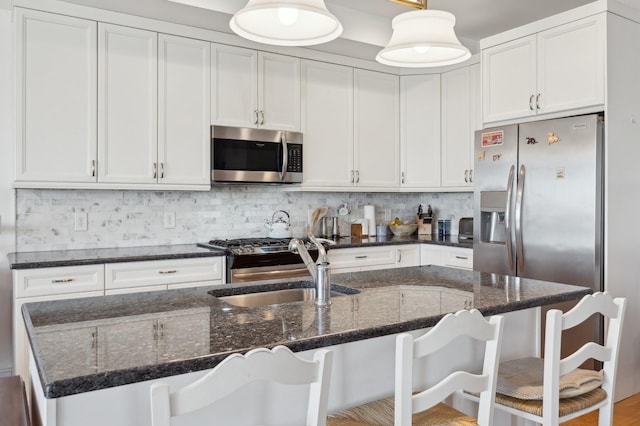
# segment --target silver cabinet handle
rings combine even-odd
[[[465,169],[464,178],[465,183],[468,183],[469,182],[468,177],[468,171],[469,173],[468,168],[466,171]]]
[[[397,263],[401,263],[402,259],[402,252],[403,251],[399,250],[397,252]]]
[[[355,173],[354,175],[354,170],[352,170],[350,171],[351,175],[351,183],[354,183],[355,177],[354,179]]]
[[[508,259],[509,269],[511,273],[515,273],[515,267],[513,257],[512,239],[511,230],[511,211],[513,182],[514,178],[515,171],[515,167],[516,166],[512,165],[509,172],[507,185],[506,198],[505,212],[504,221],[505,225],[507,258]]]
[[[72,278],[66,278],[62,279],[52,279],[52,281],[51,282],[55,284],[64,283],[69,283],[74,281],[74,279]]]
[[[257,109],[255,110],[254,111],[254,119],[253,124],[256,124],[257,126],[259,117],[258,115],[259,113]]]
[[[96,176],[96,160],[92,160],[91,163],[91,176],[94,177]]]
[[[536,109],[539,110],[541,109],[540,104],[540,102],[541,94],[537,94],[536,99]]]
[[[469,182],[472,183],[473,181],[473,169],[469,169]]]
[[[532,94],[530,97],[529,102],[529,106],[531,111],[534,111],[534,107],[533,102],[535,96]]]
[[[165,171],[164,163],[162,161],[160,164],[160,178],[163,179],[164,179]]]
[[[522,210],[523,196],[525,180],[526,170],[524,165],[521,165],[519,173],[516,197],[515,220],[516,244],[516,256],[518,260],[518,272],[519,274],[524,271],[525,264],[524,259],[523,246],[522,223],[523,220],[522,215]]]
[[[356,173],[355,183],[359,183],[359,170],[356,170],[355,175]]]
[[[157,177],[157,164],[155,161],[153,164],[153,179],[156,179]]]
[[[354,257],[356,258],[354,259],[364,259],[368,257],[367,255],[359,255]]]
[[[404,184],[405,182],[405,174],[403,171],[401,174],[401,183]]]
[[[161,270],[163,271],[158,271],[159,274],[172,274],[177,273],[177,270]]]
[[[264,111],[261,110],[260,113],[260,123],[258,124],[263,125],[265,120],[264,117]]]
[[[92,332],[91,335],[91,349],[95,349],[97,346],[97,334],[96,332]]]
[[[456,259],[467,260],[468,260],[468,257],[464,256],[455,256]]]

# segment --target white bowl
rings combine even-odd
[[[392,232],[395,236],[407,236],[411,235],[417,231],[418,225],[414,223],[412,224],[390,225],[389,226]]]

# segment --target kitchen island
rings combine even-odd
[[[33,382],[36,424],[72,426],[86,424],[89,418],[94,425],[149,425],[148,391],[151,382],[160,379],[180,387],[200,377],[231,353],[243,353],[255,347],[271,347],[282,344],[310,359],[315,349],[325,347],[335,351],[330,394],[330,412],[393,392],[394,339],[396,334],[404,332],[419,333],[432,326],[446,313],[477,307],[485,316],[504,314],[506,319],[502,359],[539,353],[539,306],[578,299],[592,291],[587,288],[432,266],[426,266],[334,275],[335,290],[344,294],[333,298],[329,308],[319,308],[311,301],[252,307],[235,306],[219,298],[234,294],[306,286],[306,282],[293,280],[282,284],[264,283],[219,286],[24,304],[23,314],[32,350],[30,366]],[[252,401],[261,384],[246,390],[245,404],[222,403],[196,414],[191,420],[215,417],[222,424],[233,424],[229,419],[239,414],[247,422],[254,421],[261,410],[279,413],[282,420],[301,419],[305,412],[297,402],[307,395],[298,389],[280,388],[273,391],[286,395],[286,406],[266,399]],[[461,342],[458,350],[438,362],[437,371],[474,358],[477,348],[473,342]],[[433,364],[425,368],[433,371]]]

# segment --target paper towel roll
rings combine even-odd
[[[368,225],[368,232],[370,236],[375,236],[376,232],[375,206],[371,205],[368,205],[364,206],[364,217],[366,221],[367,219]]]

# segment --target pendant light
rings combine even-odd
[[[342,25],[334,15],[329,12],[323,0],[249,0],[245,7],[236,13],[230,21],[230,27],[235,33],[244,38],[266,44],[284,46],[308,46],[328,42],[340,36],[342,32]]]
[[[376,60],[382,64],[401,67],[429,67],[449,65],[467,60],[471,55],[468,49],[459,42],[454,31],[455,19],[454,15],[446,11],[432,10],[426,10],[426,0],[407,1],[391,0],[404,4],[408,4],[423,9],[404,13],[395,17],[392,22],[393,33],[387,46],[377,54]]]

